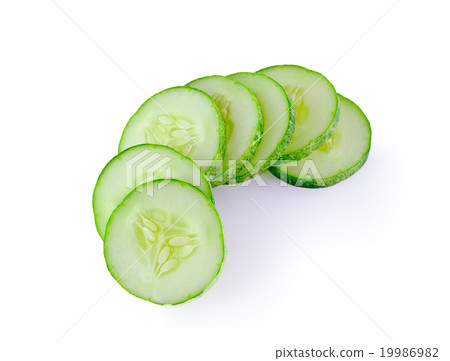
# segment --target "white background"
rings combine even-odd
[[[6,360],[133,360],[274,360],[275,348],[306,348],[331,346],[377,352],[378,347],[440,347],[441,360],[450,360],[449,225],[449,48],[448,1],[398,1],[377,1],[77,1],[4,1],[0,6],[0,112],[2,213],[0,267],[2,280],[0,318],[0,358]],[[106,268],[91,209],[91,194],[99,172],[116,151],[123,126],[141,103],[154,93],[205,75],[252,71],[274,64],[295,63],[324,73],[340,93],[358,103],[370,119],[373,129],[372,151],[366,165],[354,177],[329,189],[313,190],[281,186],[277,179],[265,175],[268,187],[220,187],[215,189],[216,203],[224,224],[228,253],[221,277],[203,297],[179,307],[160,307],[131,296],[114,282]]]

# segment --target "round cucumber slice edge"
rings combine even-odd
[[[285,65],[278,65],[267,67],[257,71],[257,73],[262,73],[274,78],[277,81],[284,87],[287,93],[286,87],[274,76],[270,74],[270,70],[285,69],[297,69],[302,71],[309,75],[313,75],[318,77],[311,87],[308,88],[308,91],[313,88],[318,81],[323,79],[325,83],[333,93],[335,102],[335,104],[331,112],[330,121],[320,134],[314,138],[309,140],[308,143],[301,147],[292,151],[289,151],[290,144],[284,154],[280,158],[280,160],[298,160],[307,156],[326,143],[333,133],[338,121],[339,117],[338,97],[334,87],[330,81],[322,74],[318,72],[298,65],[287,64]],[[298,98],[294,102],[291,98],[292,107],[295,108]],[[296,136],[296,127],[292,140],[293,141]],[[297,121],[298,114],[295,114]],[[299,99],[303,97],[302,94]]]
[[[185,303],[202,295],[216,282],[222,270],[226,255],[226,249],[223,234],[223,227],[218,213],[211,201],[202,191],[188,183],[178,180],[173,179],[169,181],[172,185],[176,184],[182,187],[184,187],[191,192],[195,193],[198,199],[203,199],[208,206],[208,210],[212,211],[213,217],[217,222],[218,228],[218,232],[217,236],[220,242],[220,252],[221,256],[218,260],[217,265],[217,269],[207,283],[203,284],[201,290],[192,294],[188,294],[188,296],[182,299],[170,302],[161,302],[151,298],[145,297],[133,291],[125,285],[123,279],[125,275],[124,274],[118,275],[116,273],[112,268],[111,262],[108,259],[108,250],[110,229],[115,221],[116,216],[120,217],[121,208],[126,207],[128,201],[137,193],[141,193],[145,192],[146,187],[158,187],[158,183],[166,182],[167,180],[160,179],[143,184],[135,188],[122,202],[114,211],[109,220],[106,229],[105,240],[103,249],[106,264],[109,271],[118,284],[128,292],[136,297],[158,305],[177,305]],[[132,264],[129,268],[134,267]],[[159,238],[156,242],[159,242]]]
[[[190,157],[195,161],[205,161],[207,165],[202,164],[200,165],[208,179],[215,176],[214,172],[217,168],[216,164],[221,162],[224,156],[226,144],[225,141],[225,126],[222,114],[211,97],[205,92],[199,89],[185,86],[175,86],[161,91],[148,98],[138,109],[128,121],[122,133],[119,145],[119,152],[134,145],[145,143],[153,143],[170,146],[169,144],[163,144],[168,140],[158,141],[149,141],[148,136],[139,128],[149,128],[151,122],[138,118],[144,118],[154,111],[151,107],[153,105],[158,109],[157,113],[161,113],[158,117],[172,118],[172,115],[168,114],[164,107],[159,105],[164,98],[174,94],[178,101],[180,96],[177,92],[185,93],[200,94],[203,99],[198,100],[208,99],[205,110],[209,110],[209,107],[213,109],[214,115],[217,119],[217,134],[215,138],[217,137],[217,145],[214,150],[215,155],[208,151],[209,155],[205,156],[195,155],[201,152],[199,144],[190,137],[195,145],[191,144],[194,149],[197,148],[193,154],[185,154],[175,146],[171,146],[181,153]],[[178,106],[177,102],[173,102],[173,107],[179,114],[180,110],[184,115],[185,108],[176,110]],[[210,133],[207,139],[204,140],[204,144],[210,143]],[[156,98],[160,98],[157,103]],[[202,124],[196,124],[197,127]]]
[[[291,174],[287,171],[283,170],[283,165],[287,165],[290,163],[281,161],[278,165],[275,165],[269,168],[269,171],[278,178],[293,186],[308,188],[322,188],[332,186],[348,178],[357,172],[364,165],[368,158],[371,147],[372,130],[368,119],[364,113],[357,104],[342,95],[338,94],[341,106],[344,106],[345,103],[358,113],[359,117],[367,127],[367,145],[359,160],[355,162],[350,166],[340,171],[334,175],[317,179],[306,177],[300,177],[299,175]],[[344,123],[346,114],[341,114],[342,118],[340,122]],[[317,150],[309,155],[313,157],[315,153],[321,150]],[[339,131],[339,123],[335,131]]]
[[[252,90],[260,104],[264,119],[263,130],[261,137],[261,141],[257,147],[253,157],[250,161],[254,162],[260,147],[266,146],[266,142],[264,136],[269,136],[268,132],[274,128],[282,119],[286,115],[287,120],[284,133],[280,138],[275,145],[272,145],[272,152],[259,161],[258,163],[249,170],[247,168],[236,175],[236,182],[240,183],[250,178],[256,174],[264,171],[270,167],[274,161],[277,161],[288,145],[291,139],[295,129],[295,113],[294,109],[291,105],[290,99],[282,86],[272,78],[265,74],[261,73],[241,72],[227,76],[242,83]],[[282,95],[285,102],[286,109],[281,109],[281,114],[277,115],[275,121],[272,119],[268,104],[263,104],[262,100],[254,88],[245,83],[245,77],[250,81],[261,78],[268,82],[279,91],[277,92]],[[270,118],[271,124],[268,123]]]
[[[246,96],[250,96],[252,103],[256,110],[256,124],[251,125],[253,132],[251,137],[246,140],[247,148],[239,152],[239,156],[230,158],[230,154],[232,149],[232,142],[236,143],[236,130],[230,136],[229,131],[225,130],[226,137],[225,152],[222,165],[216,172],[215,177],[209,177],[213,187],[224,184],[235,183],[236,174],[240,172],[244,167],[244,162],[250,161],[257,147],[261,140],[261,136],[263,131],[263,118],[261,108],[256,97],[248,87],[234,79],[219,75],[209,75],[193,80],[185,86],[202,90],[206,92],[211,96],[223,115],[227,129],[232,129],[237,125],[243,127],[243,122],[238,123],[228,120],[229,107],[234,105],[232,101],[225,99],[222,93],[228,89],[217,88],[213,85],[209,91],[206,91],[208,84],[201,86],[201,83],[217,81],[230,84],[234,86],[238,86],[239,90],[245,89]]]
[[[106,175],[106,172],[110,170],[115,164],[120,168],[121,164],[119,163],[125,155],[138,150],[146,151],[144,150],[159,150],[163,153],[167,153],[182,160],[191,164],[192,168],[192,176],[194,179],[194,170],[198,170],[198,174],[201,180],[201,184],[197,187],[214,203],[214,198],[211,186],[206,177],[197,164],[191,159],[171,148],[167,146],[158,144],[139,144],[126,149],[118,154],[109,161],[102,170],[96,182],[93,193],[92,200],[92,204],[96,228],[99,235],[103,240],[107,222],[107,221],[114,210],[121,202],[127,194],[131,193],[135,187],[140,186],[135,178],[133,181],[138,184],[131,185],[126,195],[112,207],[106,221],[102,220],[102,210],[103,202],[107,201],[111,202],[112,200],[102,199],[101,194],[99,196],[99,190]],[[167,178],[166,174],[165,174],[153,179],[153,180]],[[119,187],[123,188],[124,184],[118,184]],[[124,170],[125,173],[127,169],[119,169],[120,171]],[[118,192],[123,193],[119,188]],[[148,179],[148,174],[146,174],[146,179]],[[177,179],[176,177],[168,179]],[[188,174],[187,178],[191,176]]]

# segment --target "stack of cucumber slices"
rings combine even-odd
[[[162,305],[183,303],[203,293],[214,281],[220,272],[225,256],[225,248],[221,220],[214,206],[212,187],[243,182],[266,170],[285,182],[298,187],[317,188],[331,186],[349,177],[362,167],[367,159],[371,143],[371,128],[368,119],[356,104],[336,92],[332,84],[320,73],[295,65],[282,65],[265,68],[254,73],[243,72],[225,76],[214,75],[196,79],[186,85],[166,89],[149,98],[130,119],[123,132],[119,146],[119,153],[105,166],[98,179],[92,196],[96,228],[104,243],[104,254],[109,271],[120,285],[135,296]]]

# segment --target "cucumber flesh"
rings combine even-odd
[[[153,96],[144,103],[132,117],[127,124],[123,132],[119,147],[120,152],[134,145],[149,143],[166,145],[191,158],[199,163],[204,171],[208,175],[216,169],[215,162],[219,162],[223,157],[225,149],[225,127],[222,115],[210,97],[202,91],[186,87],[173,87],[165,90]]]
[[[370,150],[371,142],[371,129],[369,121],[360,108],[354,103],[343,96],[339,95],[340,117],[339,122],[333,135],[327,143],[307,157],[298,161],[292,161],[274,166],[269,169],[276,176],[292,185],[310,188],[315,188],[331,186],[349,177],[361,168],[367,159]]]
[[[236,182],[242,182],[252,174],[256,174],[264,171],[272,164],[274,160],[278,160],[281,155],[288,145],[294,132],[295,126],[295,119],[294,110],[285,91],[281,85],[271,78],[263,74],[242,72],[230,75],[229,77],[245,85],[254,93],[260,104],[263,115],[264,122],[263,133],[261,140],[249,164],[241,172],[237,174]]]
[[[112,212],[131,191],[141,184],[158,179],[168,179],[172,178],[188,182],[199,188],[213,201],[213,195],[209,184],[200,168],[190,159],[171,148],[166,146],[150,144],[144,144],[131,147],[120,153],[107,164],[101,173],[94,188],[93,199],[93,207],[96,226],[99,234],[103,239],[107,222]]]
[[[338,101],[336,92],[332,84],[321,74],[299,66],[291,65],[281,65],[267,68],[257,71],[271,77],[283,86],[291,100],[292,105],[295,110],[295,131],[290,143],[284,152],[280,159],[288,160],[291,159],[295,160],[303,158],[322,146],[331,137],[338,120]]]
[[[213,186],[224,184],[228,184],[230,179],[233,180],[235,176],[244,166],[244,162],[251,159],[262,135],[263,121],[262,113],[258,101],[253,93],[244,85],[232,79],[221,76],[207,76],[193,81],[187,84],[187,86],[199,89],[204,91],[212,97],[220,110],[224,118],[226,126],[226,150],[222,167],[218,172],[220,175],[211,180]]]
[[[104,244],[104,255],[110,273],[122,287],[135,296],[157,304],[177,304],[185,302],[203,293],[217,277],[223,263],[225,252],[221,222],[212,202],[197,188],[185,182],[174,180],[158,180],[141,185],[131,192],[113,212],[107,225]]]

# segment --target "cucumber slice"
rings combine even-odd
[[[217,75],[215,76],[209,76],[197,79],[187,84],[187,86],[199,89],[204,91],[211,96],[220,110],[225,120],[226,128],[226,149],[223,163],[221,169],[218,170],[219,175],[211,180],[213,186],[224,184],[228,184],[231,178],[232,182],[238,172],[245,166],[244,162],[250,160],[254,153],[262,135],[263,121],[261,109],[255,95],[244,85],[232,79]]]
[[[281,85],[271,78],[263,74],[243,72],[229,75],[229,77],[245,85],[254,93],[260,104],[263,115],[264,122],[263,133],[261,141],[248,165],[237,174],[236,181],[240,183],[250,176],[264,171],[272,164],[274,160],[278,160],[281,155],[288,145],[294,132],[295,126],[295,117],[294,110],[285,91]]]
[[[132,190],[141,184],[146,183],[152,180],[172,178],[188,182],[196,186],[201,190],[213,201],[213,197],[211,188],[203,173],[198,166],[190,159],[171,148],[161,145],[147,144],[143,144],[128,148],[115,157],[105,166],[98,179],[94,190],[93,199],[93,207],[96,226],[99,234],[103,239],[107,222],[112,212]]]
[[[371,144],[371,129],[369,121],[360,108],[355,103],[339,94],[340,117],[339,122],[333,135],[328,142],[305,159],[284,163],[268,168],[274,175],[292,185],[310,188],[315,188],[331,186],[349,177],[361,168],[367,159]]]
[[[291,100],[292,106],[295,108],[296,120],[295,132],[290,143],[284,152],[280,159],[285,160],[294,160],[304,158],[320,147],[331,137],[338,120],[338,101],[336,92],[332,84],[320,73],[295,65],[281,65],[266,68],[258,71],[271,77],[283,86]]]
[[[133,190],[112,213],[107,225],[104,244],[104,254],[108,269],[112,275],[121,286],[133,295],[157,304],[179,304],[198,296],[206,290],[218,276],[224,259],[225,251],[221,221],[216,210],[210,200],[197,188],[185,182],[176,180],[157,180],[142,185]]]
[[[206,93],[196,89],[185,87],[173,87],[165,90],[153,96],[145,102],[131,118],[124,129],[119,146],[119,152],[137,144],[150,143],[166,145],[199,162],[206,174],[212,176],[216,168],[215,162],[219,162],[223,159],[225,148],[225,125],[221,114],[212,100]]]

